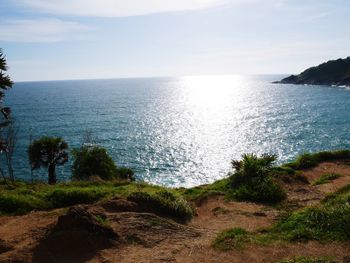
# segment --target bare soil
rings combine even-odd
[[[350,242],[340,243],[322,244],[315,242],[284,244],[275,244],[267,246],[258,246],[254,245],[241,249],[224,252],[213,249],[212,243],[218,233],[225,229],[236,227],[242,227],[248,230],[254,230],[271,226],[279,217],[280,211],[274,207],[245,202],[225,201],[221,195],[204,200],[197,208],[197,216],[187,225],[179,224],[171,220],[143,211],[134,203],[123,200],[110,200],[99,204],[73,207],[69,209],[62,209],[46,212],[35,212],[22,216],[0,216],[0,263],[7,262],[63,262],[101,262],[105,263],[114,262],[250,262],[275,262],[279,260],[296,256],[332,256],[336,258],[336,262],[350,262]],[[328,194],[350,183],[350,162],[325,162],[315,168],[302,172],[307,178],[310,183],[296,182],[284,182],[288,195],[287,199],[291,209],[296,209],[309,205],[316,204]],[[327,173],[336,173],[343,176],[324,185],[312,185],[320,176]]]

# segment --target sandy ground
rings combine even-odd
[[[243,202],[227,202],[220,195],[204,201],[197,209],[197,216],[187,225],[178,224],[152,214],[136,211],[130,204],[116,200],[101,204],[92,205],[83,207],[88,211],[105,216],[118,237],[115,243],[101,243],[81,230],[73,232],[51,232],[56,227],[58,218],[66,213],[67,209],[63,209],[46,212],[33,212],[24,216],[8,216],[0,217],[0,262],[105,262],[232,262],[275,262],[279,260],[295,256],[334,256],[338,262],[350,262],[350,243],[342,243],[322,244],[315,242],[284,244],[276,244],[268,246],[249,246],[243,249],[226,252],[218,251],[212,248],[212,243],[218,233],[223,230],[234,227],[242,227],[248,230],[254,230],[270,226],[278,219],[279,211],[273,207]],[[311,184],[296,183],[285,184],[288,194],[288,202],[296,209],[319,202],[328,193],[333,192],[345,185],[350,184],[350,162],[337,162],[335,163],[324,163],[313,169],[303,172]],[[343,175],[338,179],[323,185],[314,186],[312,183],[322,175],[330,172]],[[71,249],[73,254],[61,252]]]

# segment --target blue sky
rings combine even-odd
[[[168,0],[2,0],[0,12],[0,47],[4,49],[10,68],[9,72],[15,81],[100,78],[200,75],[213,74],[279,74],[298,73],[305,68],[330,59],[350,56],[350,0]]]

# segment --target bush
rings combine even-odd
[[[75,160],[74,161],[72,169],[72,175],[73,179],[78,180],[89,180],[92,176],[97,176],[104,180],[121,179],[132,179],[133,173],[130,169],[124,168],[117,168],[112,158],[108,155],[107,151],[103,148],[98,146],[82,146],[81,148],[72,150],[72,153]]]
[[[130,168],[122,167],[118,167],[117,170],[117,174],[118,178],[126,180],[133,181],[135,180],[134,176],[134,172]]]
[[[144,192],[134,192],[128,196],[127,200],[138,203],[140,205],[145,209],[162,215],[167,216],[177,221],[182,222],[187,222],[191,220],[193,216],[194,212],[191,206],[183,198],[179,196],[175,196],[174,194],[166,190],[162,190],[152,194]]]
[[[29,195],[7,194],[2,194],[0,198],[0,213],[17,214],[23,214],[33,210],[36,209],[43,207],[47,208],[48,204],[41,200]]]
[[[88,189],[74,188],[72,189],[56,189],[46,194],[45,198],[50,204],[53,208],[57,208],[69,206],[77,204],[86,204],[95,202],[106,196],[107,194],[106,192],[100,191],[97,189]]]
[[[280,185],[273,181],[272,177],[268,177],[263,179],[259,178],[238,187],[231,193],[231,197],[240,201],[249,201],[267,203],[276,203],[282,200],[287,196],[285,192]]]
[[[296,170],[307,169],[315,167],[320,163],[322,162],[340,160],[346,159],[350,159],[350,150],[340,150],[336,151],[326,151],[320,152],[313,154],[307,153],[303,154],[296,159],[295,161],[284,165],[284,167],[289,167]]]
[[[234,199],[251,201],[269,203],[275,203],[284,199],[286,195],[281,186],[275,182],[271,175],[272,165],[276,158],[274,155],[264,155],[260,157],[253,154],[244,154],[241,161],[233,160],[232,163],[233,167],[236,171],[230,178],[231,186],[232,190],[230,196],[234,198]]]

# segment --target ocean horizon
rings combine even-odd
[[[208,76],[165,77],[43,81],[17,82],[6,96],[6,105],[11,106],[16,127],[18,127],[18,141],[15,154],[14,173],[16,178],[31,180],[31,173],[27,153],[27,149],[31,139],[36,139],[42,136],[56,136],[64,138],[72,149],[81,145],[85,131],[90,131],[98,144],[106,148],[118,166],[125,166],[134,169],[137,180],[173,187],[186,187],[209,183],[226,176],[231,169],[230,164],[231,159],[238,158],[244,153],[253,153],[257,154],[270,153],[277,154],[279,163],[287,162],[304,152],[350,148],[350,90],[342,87],[276,84],[270,82],[281,79],[284,75],[214,75]],[[56,173],[59,181],[69,180],[71,175],[71,157],[68,165],[57,167]],[[33,173],[35,179],[46,181],[46,171],[42,169]]]

